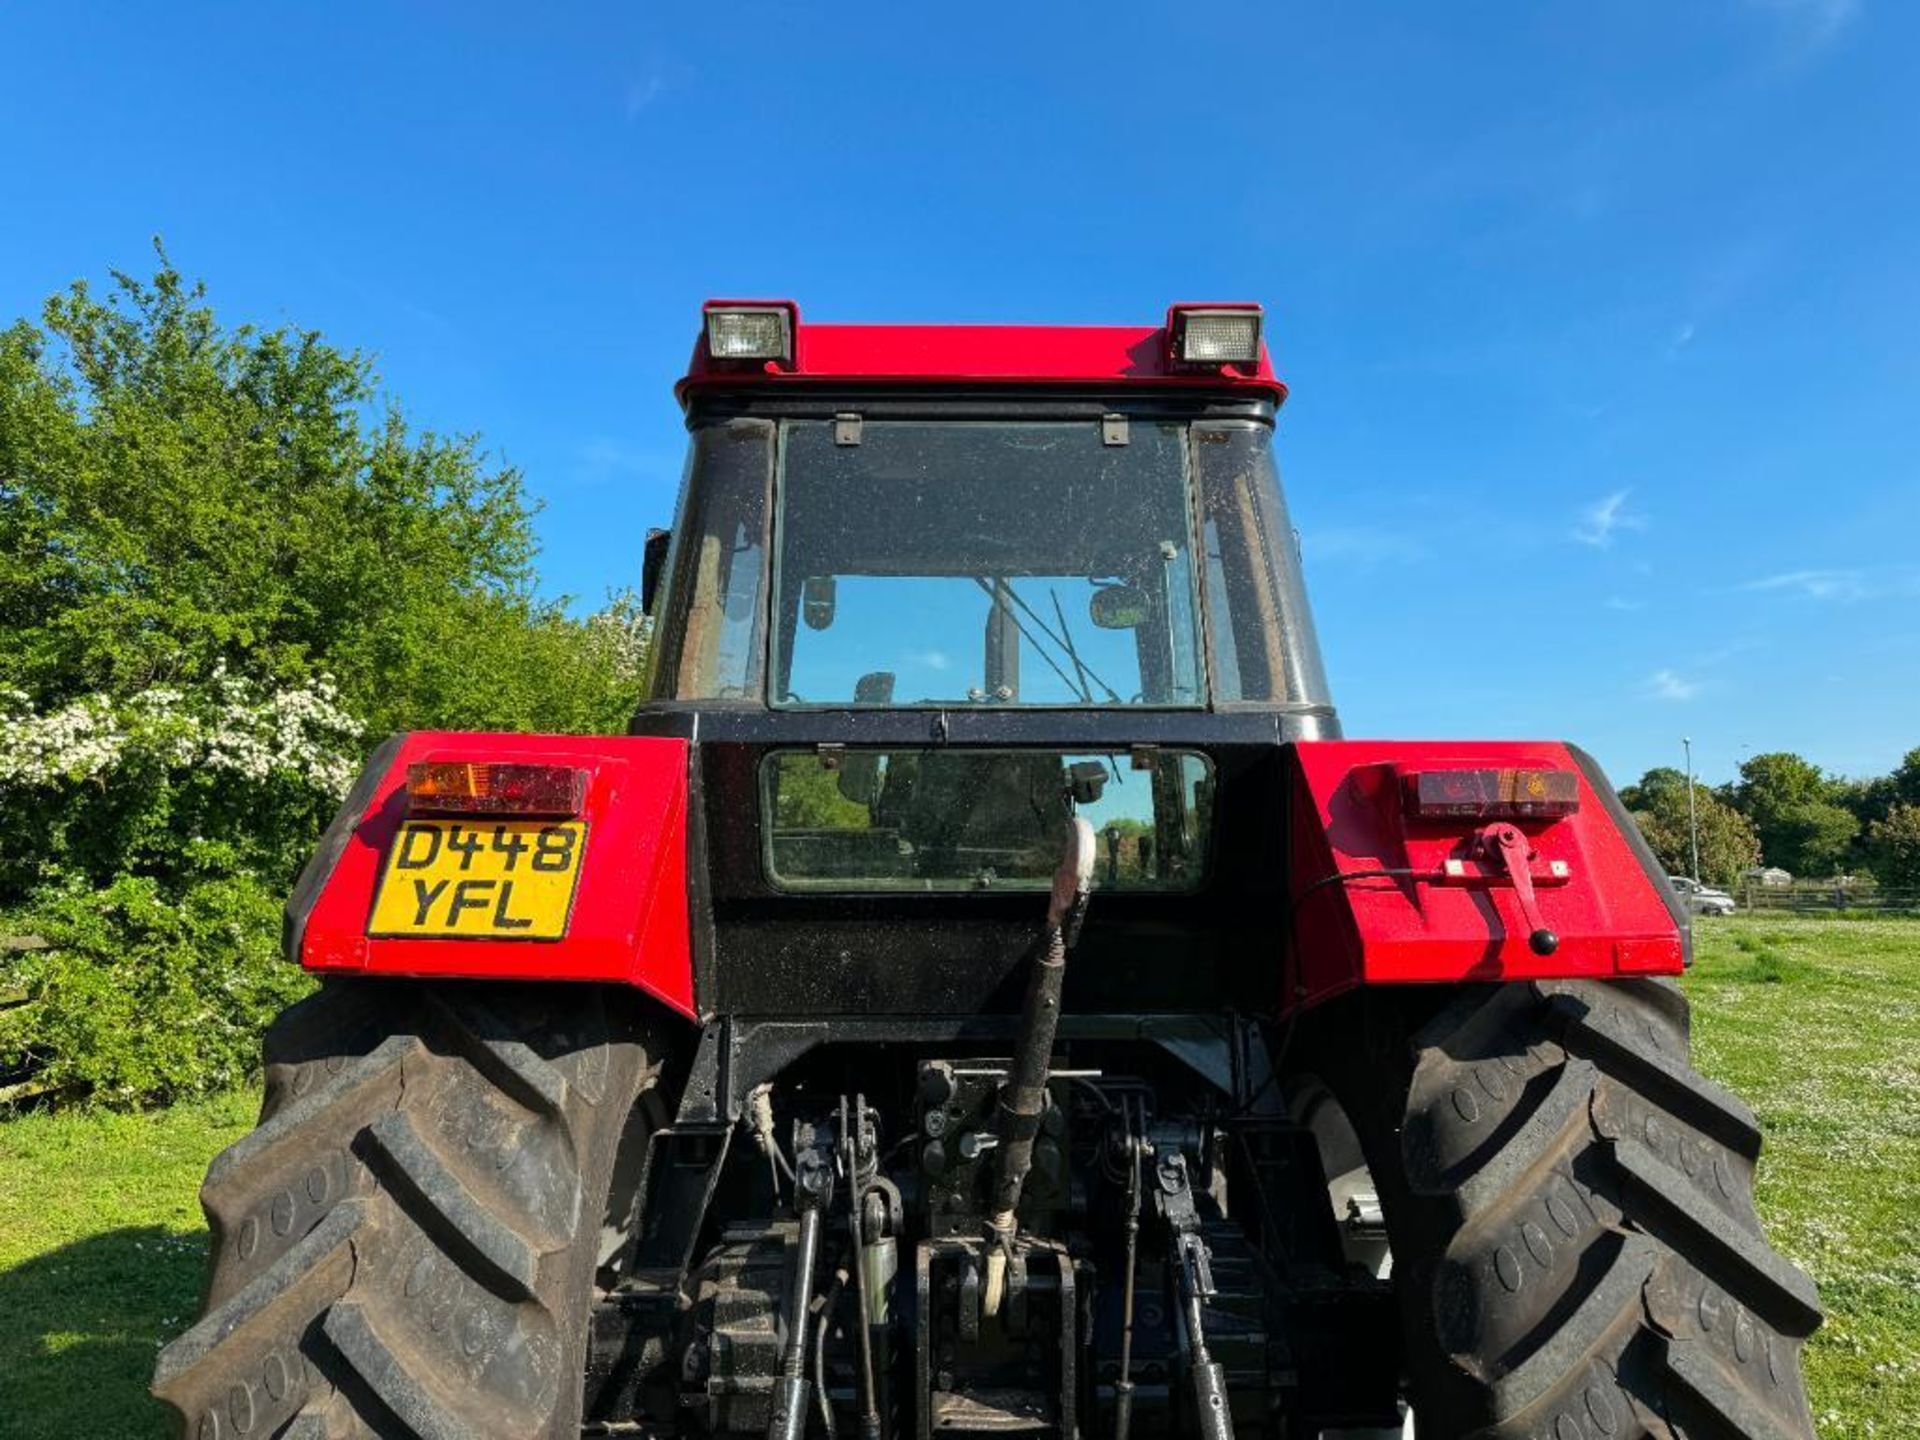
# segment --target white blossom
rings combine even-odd
[[[292,688],[272,690],[220,668],[198,694],[156,686],[127,697],[89,694],[50,711],[35,711],[29,697],[18,691],[0,691],[0,786],[35,787],[103,780],[123,765],[154,760],[169,771],[200,768],[231,773],[253,784],[288,778],[336,797],[345,793],[356,773],[362,725],[339,706],[337,687],[325,676]]]
[[[614,597],[609,606],[587,617],[586,629],[591,642],[610,659],[614,673],[623,679],[630,679],[639,674],[645,663],[651,638],[652,622],[630,594]]]

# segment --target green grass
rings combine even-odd
[[[166,1410],[145,1393],[155,1354],[163,1340],[181,1332],[196,1314],[203,1286],[207,1238],[197,1200],[199,1182],[212,1155],[250,1128],[259,1104],[251,1094],[234,1094],[143,1115],[93,1113],[35,1114],[0,1123],[0,1440],[159,1440],[173,1434]]]
[[[1699,923],[1696,966],[1686,985],[1695,1003],[1696,1057],[1702,1068],[1753,1103],[1767,1131],[1758,1198],[1775,1244],[1814,1274],[1830,1317],[1806,1353],[1813,1407],[1825,1440],[1913,1435],[1920,1410],[1920,922],[1738,915]],[[156,1349],[191,1320],[201,1289],[206,1239],[195,1196],[207,1160],[250,1126],[257,1101],[238,1094],[141,1116],[94,1114],[32,1115],[0,1124],[0,1440],[159,1440],[171,1434],[163,1410],[144,1393]]]
[[[1702,920],[1696,927],[1696,965],[1685,985],[1694,1003],[1695,1058],[1700,1068],[1737,1092],[1755,1108],[1766,1131],[1757,1198],[1773,1244],[1813,1274],[1829,1317],[1805,1352],[1812,1406],[1824,1440],[1908,1436],[1920,1431],[1920,924],[1912,920],[1822,918],[1761,915]]]

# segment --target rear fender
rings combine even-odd
[[[375,752],[302,875],[286,908],[285,943],[288,956],[312,972],[397,976],[616,982],[637,986],[688,1017],[695,1014],[686,868],[689,744],[674,738],[411,732],[393,738]],[[407,810],[407,767],[419,761],[507,761],[572,765],[588,773],[581,816],[588,829],[565,935],[545,941],[480,938],[385,938],[367,934],[385,859]]]
[[[1432,742],[1322,741],[1287,746],[1291,909],[1283,1010],[1306,1008],[1360,985],[1618,977],[1679,973],[1689,959],[1688,919],[1659,865],[1598,767],[1583,751],[1560,742]],[[1528,844],[1538,917],[1558,941],[1551,953],[1537,953],[1516,890],[1494,867],[1482,863],[1476,838],[1489,816],[1430,818],[1414,815],[1406,791],[1409,775],[1444,770],[1569,771],[1577,780],[1577,810],[1562,817],[1513,819]]]

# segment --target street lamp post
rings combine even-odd
[[[1700,879],[1697,824],[1690,737],[1681,737],[1686,757],[1687,788],[1691,871],[1692,878],[1697,885]]]

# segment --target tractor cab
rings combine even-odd
[[[1166,329],[1090,328],[800,326],[793,307],[708,307],[707,330],[680,391],[692,439],[676,530],[655,540],[649,573],[668,577],[659,616],[653,697],[661,706],[741,704],[801,713],[885,709],[1203,711],[1250,706],[1324,708],[1327,694],[1270,446],[1275,413],[1285,394],[1265,358],[1258,307],[1176,307]],[[1205,317],[1232,330],[1192,359]],[[741,341],[728,322],[767,321]]]
[[[1098,837],[1097,883],[1105,890],[1192,893],[1205,882],[1218,772],[1210,746],[1243,733],[1329,734],[1333,720],[1271,449],[1274,416],[1285,394],[1267,362],[1257,306],[1175,307],[1164,328],[1083,328],[802,326],[794,306],[714,304],[681,394],[692,441],[676,527],[650,542],[648,601],[657,626],[651,701],[639,724],[651,732],[697,710],[704,740],[781,739],[755,759],[763,880],[781,892],[993,891],[1047,886],[1071,808],[1088,818]]]

